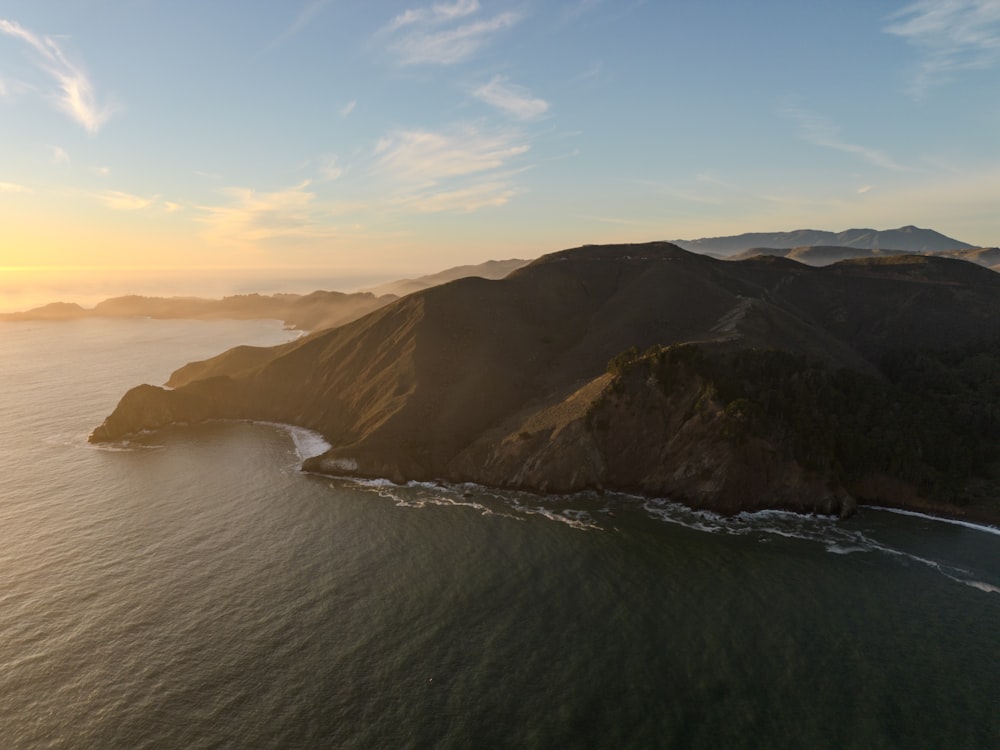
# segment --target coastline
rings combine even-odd
[[[728,513],[687,503],[681,499],[656,495],[639,493],[633,488],[618,488],[609,486],[586,488],[566,493],[536,490],[525,486],[509,487],[489,485],[474,480],[454,481],[441,479],[433,480],[422,480],[414,479],[398,481],[382,476],[369,476],[350,471],[334,472],[319,468],[319,454],[303,460],[302,471],[312,475],[367,482],[379,482],[401,487],[417,484],[424,485],[436,485],[457,488],[472,486],[489,491],[510,491],[535,495],[539,497],[566,498],[581,494],[615,494],[650,501],[666,502],[682,506],[695,513],[706,513],[719,518],[730,518],[750,514],[789,513],[807,517],[822,517],[837,520],[846,520],[834,513],[828,514],[804,511],[793,506],[776,504],[772,507],[738,510]],[[963,526],[988,533],[1000,535],[1000,514],[979,506],[969,506],[950,508],[939,503],[930,503],[913,506],[864,503],[859,500],[857,510],[864,508],[880,510]],[[314,466],[306,467],[311,461]]]
[[[862,505],[860,507],[935,521],[936,522],[947,523],[975,530],[1000,536],[1000,521],[991,522],[985,519],[980,522],[968,520],[968,517],[955,514],[949,514],[945,510],[936,514],[928,511],[920,511],[904,508],[879,505]]]
[[[719,518],[730,518],[748,514],[789,513],[807,517],[823,517],[838,520],[838,515],[804,511],[793,506],[777,504],[772,507],[739,510],[729,513],[688,503],[679,498],[636,492],[635,488],[593,487],[564,493],[540,490],[525,486],[507,487],[470,480],[457,481],[442,479],[406,479],[399,481],[383,476],[366,476],[349,470],[337,472],[319,468],[319,458],[333,446],[317,431],[286,422],[241,418],[229,419],[223,418],[206,420],[200,424],[217,423],[239,423],[265,426],[285,432],[291,438],[299,463],[299,470],[311,475],[363,482],[379,482],[389,486],[404,487],[413,485],[430,486],[442,486],[454,489],[474,487],[489,492],[513,492],[530,494],[542,498],[565,498],[583,494],[603,495],[607,493],[631,497],[648,501],[676,504],[696,513],[706,513]],[[991,534],[1000,535],[1000,515],[991,509],[973,505],[951,507],[927,501],[918,505],[890,504],[884,502],[870,503],[862,501],[857,504],[857,509],[867,508],[957,525]],[[186,422],[175,422],[170,424],[132,434],[115,441],[93,441],[88,436],[88,442],[99,445],[128,443],[131,437],[150,436],[165,428],[197,426]]]
[[[319,432],[292,424],[279,422],[256,420],[216,420],[222,422],[235,421],[276,428],[287,433],[293,441],[299,460],[303,463],[309,459],[323,454],[332,447]]]

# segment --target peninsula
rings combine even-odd
[[[501,280],[465,278],[408,295],[350,323],[272,348],[240,347],[173,373],[167,389],[144,384],[130,390],[90,440],[118,441],[141,431],[218,419],[260,419],[296,424],[320,432],[333,447],[304,465],[311,472],[405,480],[465,481],[554,493],[607,488],[670,497],[693,506],[729,513],[770,507],[848,516],[860,502],[891,505],[983,519],[1000,518],[993,492],[1000,427],[996,373],[1000,366],[1000,275],[966,261],[929,256],[903,255],[853,260],[816,268],[775,256],[724,262],[662,242],[636,245],[588,246],[545,255]]]

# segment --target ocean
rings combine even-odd
[[[85,439],[131,385],[163,382],[174,368],[237,344],[274,344],[292,336],[276,322],[92,320],[63,323],[0,323],[0,748],[987,748],[1000,746],[1000,532],[869,508],[845,521],[768,512],[729,519],[688,511],[667,501],[609,494],[545,497],[476,487],[337,480],[299,472],[302,457],[323,449],[319,436],[270,424],[222,423],[166,430],[123,446],[94,447]]]

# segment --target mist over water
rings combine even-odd
[[[236,269],[212,271],[176,269],[120,269],[86,268],[57,269],[43,268],[2,268],[0,272],[0,313],[24,311],[53,302],[76,303],[87,309],[106,299],[127,295],[218,298],[239,294],[311,293],[318,290],[352,292],[387,281],[398,276],[379,272],[325,273],[312,269]]]
[[[2,747],[348,747],[701,747],[992,747],[1000,741],[1000,535],[928,519],[867,510],[847,522],[770,513],[726,519],[688,511],[667,501],[608,494],[550,498],[481,488],[337,480],[300,473],[301,456],[321,448],[315,436],[273,425],[232,423],[173,429],[123,445],[97,449],[85,439],[132,384],[164,381],[173,368],[239,343],[274,344],[289,337],[277,322],[87,321],[59,324],[0,324],[0,728]]]

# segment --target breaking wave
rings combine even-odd
[[[564,498],[544,498],[526,493],[496,490],[474,484],[449,485],[441,483],[413,481],[400,485],[385,479],[344,478],[338,481],[343,481],[392,501],[397,507],[418,509],[433,506],[444,506],[472,509],[485,516],[495,516],[524,522],[528,516],[537,516],[581,530],[597,530],[602,528],[587,510],[570,507],[556,507]]]
[[[828,553],[839,555],[864,554],[879,554],[923,565],[951,580],[988,593],[1000,593],[1000,586],[977,580],[972,572],[961,567],[940,562],[877,540],[872,529],[857,528],[833,517],[814,516],[774,510],[741,513],[731,517],[722,516],[708,511],[698,511],[668,500],[637,498],[645,512],[653,519],[701,532],[753,537],[763,543],[777,537],[821,544]],[[938,518],[910,511],[891,511],[901,514],[954,524],[979,531],[1000,533],[997,529],[966,522]],[[871,510],[890,510],[877,508]]]
[[[615,493],[599,496],[592,492],[566,496],[546,496],[469,484],[452,485],[432,482],[412,482],[397,484],[385,479],[340,478],[334,481],[347,483],[393,502],[397,507],[415,509],[446,507],[470,509],[482,515],[522,521],[534,517],[556,522],[582,531],[614,531],[617,514],[639,513],[652,520],[706,534],[748,537],[763,545],[781,538],[819,545],[828,553],[841,556],[861,554],[879,555],[920,565],[953,581],[987,593],[1000,593],[1000,585],[981,580],[981,576],[958,565],[938,561],[880,540],[878,529],[828,516],[807,515],[786,511],[768,510],[725,516],[709,511],[692,509],[670,500]],[[993,532],[991,528],[960,522],[954,522],[976,530]]]
[[[309,458],[321,455],[331,448],[330,444],[317,432],[298,426],[280,423],[269,423],[258,423],[265,424],[285,431],[292,439],[298,458],[303,461]]]

